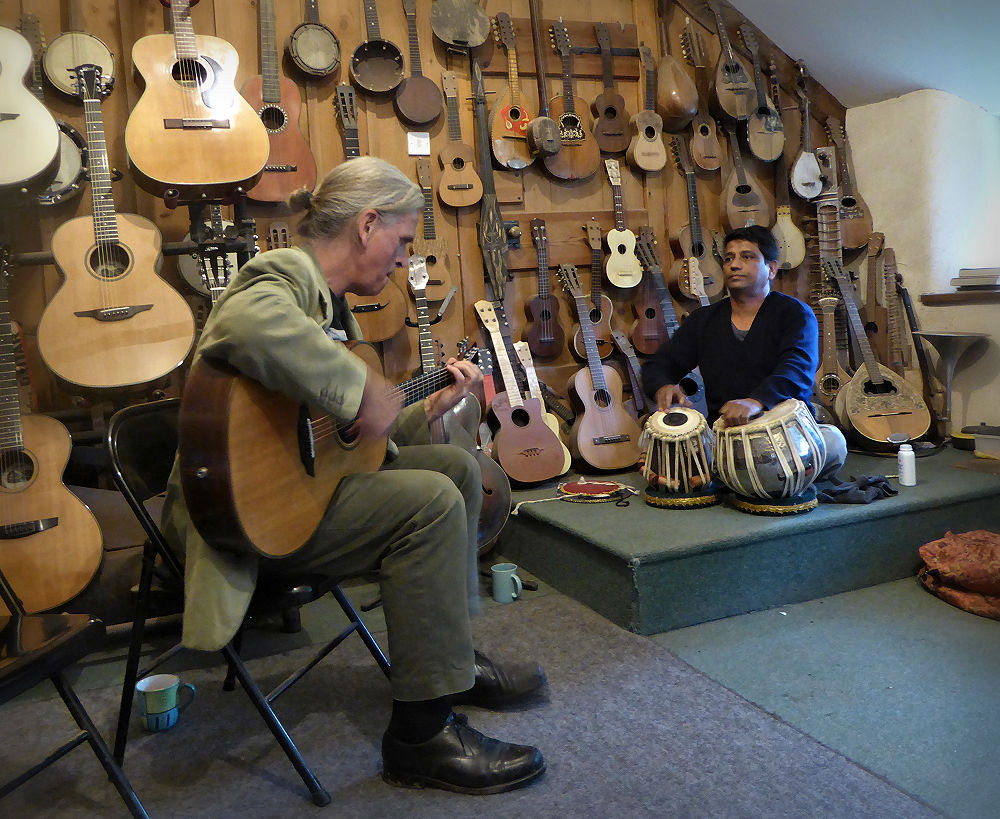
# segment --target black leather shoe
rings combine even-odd
[[[435,787],[465,794],[495,794],[523,787],[542,775],[546,767],[541,752],[532,746],[510,744],[487,736],[469,726],[465,715],[452,713],[441,731],[425,742],[413,744],[402,742],[386,732],[382,741],[383,777],[390,784],[412,787]]]
[[[476,684],[468,690],[452,695],[451,701],[456,705],[477,705],[483,708],[495,708],[516,702],[538,691],[545,683],[545,673],[537,663],[520,663],[516,665],[499,666],[488,657],[476,651]]]

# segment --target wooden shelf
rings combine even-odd
[[[1000,290],[975,290],[973,291],[958,291],[943,293],[925,293],[920,295],[920,302],[925,305],[934,306],[941,306],[955,304],[981,304],[1000,303]]]

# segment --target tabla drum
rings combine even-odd
[[[653,412],[647,420],[640,438],[640,455],[639,470],[648,483],[643,497],[649,505],[672,509],[699,508],[715,504],[719,500],[712,474],[712,465],[714,436],[704,416],[696,410],[684,407],[676,407],[666,411]]]
[[[720,418],[715,423],[715,469],[722,482],[736,493],[735,504],[741,510],[757,514],[791,514],[809,510],[817,505],[816,494],[812,486],[826,459],[826,444],[807,405],[797,399],[788,399],[742,426],[724,427]]]

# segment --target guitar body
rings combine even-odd
[[[588,114],[565,110],[565,98],[561,95],[552,99],[549,106],[552,119],[557,123],[560,136],[560,147],[557,153],[542,158],[546,171],[557,178],[567,180],[585,179],[597,172],[601,162],[600,150],[592,132]]]
[[[389,280],[381,292],[374,296],[361,296],[351,293],[344,295],[354,317],[362,330],[362,334],[366,341],[373,342],[384,341],[394,336],[403,328],[407,314],[407,298],[393,280]]]
[[[707,233],[709,241],[702,241],[696,247],[692,240],[690,225],[684,225],[679,234],[678,241],[681,250],[680,257],[671,267],[668,284],[685,298],[697,300],[701,294],[691,288],[690,281],[685,272],[685,260],[692,258],[697,258],[702,278],[704,294],[709,298],[714,298],[722,294],[724,287],[724,275],[714,251],[715,247],[720,246],[722,238],[718,231],[713,229]]]
[[[785,137],[781,118],[769,97],[765,97],[765,106],[756,106],[747,123],[748,144],[753,155],[762,161],[771,162],[777,159],[784,149]]]
[[[258,202],[283,203],[295,191],[301,188],[313,189],[316,184],[317,173],[315,160],[299,126],[301,102],[297,86],[286,77],[279,75],[280,103],[270,103],[263,100],[263,76],[252,77],[240,92],[260,118],[266,129],[269,146],[268,158],[259,181],[248,191],[248,197]]]
[[[776,211],[776,220],[772,232],[779,246],[779,269],[794,269],[804,262],[806,250],[804,234],[792,220],[790,206],[777,206]]]
[[[744,173],[745,183],[741,183],[737,171],[733,169],[727,179],[722,194],[725,205],[726,223],[730,230],[752,224],[768,227],[772,221],[771,215],[772,211],[767,194],[757,179],[749,172]]]
[[[3,470],[0,474],[0,530],[4,535],[0,552],[0,567],[29,614],[62,606],[82,591],[96,574],[102,559],[102,533],[90,509],[62,484],[62,476],[70,455],[72,443],[69,433],[61,423],[45,415],[21,416],[22,449],[3,450],[2,455]],[[55,518],[56,526],[18,536],[20,525]],[[9,613],[0,600],[0,614]]]
[[[495,395],[490,407],[501,425],[494,438],[493,454],[507,475],[513,480],[523,483],[534,483],[550,479],[562,474],[564,462],[563,444],[556,433],[546,423],[542,402],[535,398],[525,398],[521,407],[511,407],[506,392]]]
[[[642,269],[635,254],[636,238],[634,233],[630,230],[610,229],[607,234],[606,238],[610,252],[606,262],[606,273],[610,282],[619,288],[630,288],[636,286],[642,279]]]
[[[662,127],[669,132],[677,132],[683,130],[692,120],[697,113],[699,108],[697,87],[689,74],[671,54],[664,53],[659,62],[656,73],[656,111],[662,118]]]
[[[602,360],[607,358],[614,350],[611,321],[614,314],[614,308],[611,299],[602,293],[600,307],[593,307],[590,311],[590,318],[593,328],[599,356]],[[582,330],[578,324],[574,331],[572,349],[575,355],[584,360],[588,359]]]
[[[659,301],[651,292],[647,290],[644,299],[633,303],[633,309],[637,317],[630,331],[629,338],[635,350],[644,355],[652,355],[670,338]]]
[[[513,170],[520,170],[531,164],[535,158],[529,148],[527,137],[528,125],[532,118],[530,112],[522,105],[513,106],[510,102],[510,91],[508,87],[492,111],[489,119],[491,134],[491,143],[494,157],[501,166]]]
[[[44,361],[57,377],[74,386],[95,389],[110,389],[147,384],[167,375],[184,361],[194,341],[194,320],[190,309],[180,294],[156,274],[160,261],[161,235],[153,223],[135,214],[116,214],[119,243],[100,250],[94,244],[94,218],[80,216],[62,224],[53,234],[51,246],[56,265],[66,279],[42,314],[37,333],[38,349]],[[106,310],[101,317],[79,316],[78,311]],[[109,256],[121,261],[121,267],[105,266]],[[130,315],[115,314],[115,309],[138,308]]]
[[[571,395],[575,396],[583,408],[582,414],[578,412],[571,434],[571,452],[594,468],[601,470],[618,470],[636,467],[639,455],[638,445],[640,430],[636,419],[625,410],[622,401],[623,386],[618,371],[607,365],[602,365],[608,393],[595,389],[590,368],[585,366],[568,380],[567,388]],[[601,443],[602,439],[620,437],[618,441]]]
[[[158,197],[171,190],[178,190],[181,202],[198,198],[221,198],[239,187],[249,189],[257,182],[268,160],[270,146],[266,129],[249,103],[235,92],[233,84],[239,57],[231,44],[217,37],[198,35],[196,41],[199,57],[196,67],[184,65],[186,72],[205,77],[199,88],[190,91],[172,78],[176,62],[174,35],[158,34],[145,36],[134,44],[132,56],[135,67],[146,82],[145,90],[129,116],[125,132],[126,148],[138,185]],[[226,127],[173,127],[178,123],[192,120],[226,122]]]
[[[835,412],[841,424],[856,431],[861,436],[876,444],[887,446],[886,439],[891,434],[902,433],[913,439],[919,438],[926,433],[930,426],[930,415],[919,391],[902,377],[883,365],[877,364],[881,378],[892,385],[893,392],[878,394],[873,392],[867,367],[861,366],[849,383],[838,392],[835,404]]]
[[[594,101],[591,105],[591,110],[597,118],[593,127],[593,134],[600,150],[606,153],[620,153],[628,150],[630,139],[625,125],[626,119],[626,103],[624,97],[614,89],[605,89]]]
[[[663,121],[659,114],[652,111],[644,110],[632,117],[630,124],[633,134],[625,157],[631,166],[646,173],[659,171],[665,166],[667,159],[666,151],[662,137]]]
[[[527,301],[524,306],[525,313],[528,319],[528,324],[523,333],[523,340],[527,342],[532,353],[539,358],[552,358],[560,354],[565,347],[565,332],[559,320],[560,305],[555,296],[551,294],[547,296],[536,295]]]
[[[483,193],[483,183],[475,169],[473,149],[464,143],[450,142],[439,152],[439,158],[442,168],[442,173],[439,180],[438,195],[442,203],[451,207],[461,207],[474,205],[481,200]]]
[[[734,52],[732,61],[727,60],[724,50],[717,63],[714,76],[714,90],[717,103],[723,114],[737,120],[747,120],[752,114],[756,106],[756,89],[750,67]]]
[[[428,239],[418,235],[414,239],[412,243],[413,255],[425,257],[428,276],[428,281],[426,287],[426,297],[429,302],[439,302],[444,300],[453,286],[451,271],[451,259],[447,242],[444,238]]]
[[[704,170],[711,171],[719,170],[721,166],[721,146],[719,141],[715,123],[709,116],[700,112],[695,118],[692,123],[693,132],[690,145],[692,157],[695,163]]]
[[[442,111],[443,101],[441,90],[433,80],[426,76],[419,74],[406,77],[397,88],[394,97],[394,106],[399,118],[412,125],[424,125],[435,121]]]
[[[823,186],[821,170],[816,155],[812,152],[799,150],[790,172],[790,184],[793,191],[800,197],[807,200],[813,199],[821,193]]]

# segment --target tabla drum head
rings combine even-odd
[[[707,426],[705,419],[697,410],[684,407],[674,407],[667,411],[658,411],[651,414],[646,422],[647,429],[655,436],[669,439],[684,438],[688,437],[702,426]]]

